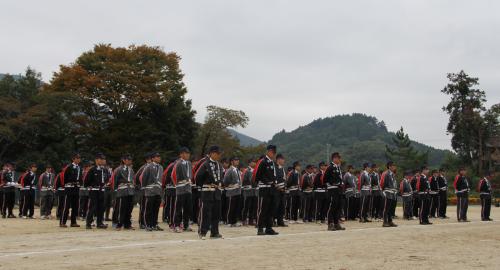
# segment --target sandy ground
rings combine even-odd
[[[400,226],[396,228],[382,228],[380,222],[361,224],[357,222],[345,222],[346,231],[334,232],[326,231],[326,226],[317,224],[298,224],[285,228],[279,228],[280,236],[257,236],[254,228],[220,228],[225,239],[213,240],[198,240],[196,233],[184,233],[178,234],[168,231],[160,232],[97,230],[88,231],[82,228],[59,229],[55,220],[0,219],[0,269],[224,269],[395,269],[500,269],[500,221],[500,208],[492,208],[493,222],[480,222],[480,207],[472,206],[469,210],[470,223],[457,223],[455,219],[441,220],[431,220],[435,224],[431,226],[419,226],[417,221],[395,220]],[[448,209],[450,215],[455,214],[455,206]]]

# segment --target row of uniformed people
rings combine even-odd
[[[369,222],[368,216],[384,219],[384,226],[394,226],[392,221],[398,189],[394,174],[396,166],[391,162],[387,164],[388,170],[380,175],[376,171],[376,165],[365,164],[363,172],[357,177],[353,174],[353,168],[349,165],[346,173],[341,173],[339,153],[332,154],[333,162],[329,165],[319,163],[319,170],[309,165],[304,173],[300,174],[300,165],[297,161],[286,173],[284,166],[284,156],[276,155],[276,146],[270,146],[266,155],[257,162],[251,161],[245,170],[240,171],[238,158],[232,158],[230,168],[220,164],[210,156],[221,152],[218,147],[212,147],[208,156],[191,166],[188,148],[181,149],[179,159],[173,162],[163,171],[160,154],[155,153],[148,156],[148,162],[134,175],[131,156],[123,156],[122,165],[111,173],[105,163],[105,157],[101,154],[96,155],[96,165],[80,169],[80,155],[75,155],[71,164],[65,167],[60,174],[55,175],[50,167],[38,178],[41,192],[41,217],[50,217],[51,201],[46,195],[55,189],[60,197],[60,226],[65,227],[71,207],[71,226],[77,227],[76,217],[81,199],[81,186],[89,192],[86,213],[87,228],[91,228],[92,221],[97,217],[97,228],[105,228],[103,217],[106,189],[113,187],[117,194],[114,206],[113,220],[117,228],[131,229],[130,214],[134,204],[134,196],[139,193],[141,205],[139,222],[146,230],[162,230],[157,223],[161,197],[165,193],[164,209],[169,209],[167,218],[175,231],[190,230],[189,221],[203,221],[204,209],[210,208],[215,215],[232,226],[238,225],[237,221],[242,220],[244,224],[253,224],[253,217],[257,218],[259,232],[270,224],[285,226],[284,217],[295,223],[301,215],[304,221],[328,221],[330,230],[343,229],[339,224],[341,216],[350,219],[360,218],[360,222]],[[441,172],[435,172],[427,179],[429,172],[426,167],[412,175],[407,171],[398,191],[403,198],[404,218],[411,218],[417,211],[421,224],[428,224],[429,212],[435,211],[441,217],[445,218],[446,206],[443,197],[447,189],[446,180]],[[7,163],[2,173],[2,215],[12,217],[10,189],[21,187],[21,215],[28,217],[33,217],[34,188],[36,189],[36,166],[34,165],[15,183],[11,164]],[[458,221],[466,221],[469,188],[465,170],[461,169],[454,182],[458,198],[457,215]],[[490,174],[481,180],[482,220],[489,220],[489,206],[491,202],[491,186],[489,182]],[[202,182],[211,177],[217,187],[201,183],[194,185],[198,173]],[[261,171],[272,170],[272,176],[256,174],[256,170],[263,164],[267,165]],[[263,210],[271,219],[258,222]],[[207,191],[217,191],[211,200],[207,200]],[[207,171],[207,165],[218,165],[217,170]],[[271,196],[259,196],[259,190]],[[273,234],[272,228],[263,233]],[[206,233],[200,225],[200,234]],[[220,205],[224,197],[227,204]],[[196,197],[190,193],[200,193]],[[193,217],[193,212],[200,213]],[[174,192],[167,191],[173,187]]]

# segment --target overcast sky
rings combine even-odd
[[[446,73],[465,70],[469,75],[479,77],[482,89],[486,91],[489,106],[500,101],[500,1],[401,1],[272,1],[268,0],[236,1],[30,1],[16,0],[0,2],[0,20],[2,41],[0,47],[0,73],[22,73],[28,65],[41,72],[45,81],[49,81],[59,65],[72,63],[82,52],[92,49],[96,43],[110,43],[115,46],[142,44],[161,46],[165,51],[175,51],[182,57],[181,64],[189,94],[198,113],[197,120],[203,121],[206,106],[212,104],[245,111],[251,120],[249,126],[239,131],[261,140],[268,140],[281,129],[289,131],[306,124],[316,118],[356,112],[372,115],[386,122],[389,130],[394,131],[403,126],[412,139],[440,148],[450,148],[450,137],[446,135],[447,115],[440,109],[449,99],[440,92],[446,83]]]

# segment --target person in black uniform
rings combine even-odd
[[[454,185],[457,198],[457,218],[458,222],[470,222],[467,218],[467,213],[469,201],[470,184],[466,176],[466,172],[465,168],[460,168],[458,174],[455,178]]]
[[[86,218],[86,229],[92,229],[92,224],[95,215],[97,219],[96,227],[100,229],[106,229],[107,225],[103,223],[105,207],[104,203],[105,191],[105,187],[108,185],[110,176],[109,174],[109,170],[105,167],[106,161],[105,157],[102,153],[98,153],[95,157],[95,165],[88,172],[83,182],[85,187],[89,188],[89,209]]]
[[[486,172],[484,176],[480,181],[478,187],[478,192],[480,193],[481,205],[481,220],[484,221],[493,221],[490,217],[491,206],[492,190],[491,182],[490,182],[493,177],[493,174],[489,172]]]
[[[36,178],[37,164],[31,164],[29,169],[26,173],[21,176],[20,181],[22,195],[20,199],[23,203],[22,204],[22,209],[20,209],[21,216],[24,218],[28,218],[32,219],[34,214],[35,192],[37,185],[37,176]]]
[[[83,175],[83,171],[80,165],[81,159],[80,154],[74,154],[72,158],[72,163],[66,166],[60,176],[59,180],[64,188],[64,195],[63,206],[59,226],[63,228],[67,227],[66,223],[68,219],[69,213],[71,207],[71,227],[80,227],[77,223],[76,219],[78,214],[79,194],[79,184],[81,181]]]
[[[429,220],[430,201],[429,194],[430,188],[430,184],[428,178],[429,169],[424,166],[421,171],[421,175],[417,179],[416,189],[418,193],[420,205],[419,212],[419,219],[421,225],[430,225],[432,224]]]
[[[397,201],[397,194],[398,190],[397,187],[396,174],[395,176],[396,170],[396,165],[391,161],[389,161],[386,166],[387,166],[387,171],[382,174],[382,178],[380,184],[380,186],[383,192],[384,203],[383,214],[384,224],[383,222],[383,227],[397,227],[397,225],[393,223],[393,214],[392,216],[393,211],[396,207]]]
[[[432,175],[429,180],[430,186],[429,196],[430,204],[430,209],[429,214],[430,218],[437,218],[438,211],[439,205],[439,191],[438,178],[439,174],[437,170],[435,170],[431,171]]]
[[[272,145],[267,145],[267,155],[259,160],[254,171],[253,181],[258,183],[259,192],[258,197],[257,223],[258,227],[257,235],[276,235],[279,233],[273,230],[273,200],[276,182],[276,166],[273,160],[276,154],[276,146]]]
[[[211,234],[209,238],[218,239],[223,237],[219,232],[219,225],[221,210],[221,188],[223,177],[223,170],[222,166],[219,162],[222,152],[221,148],[217,146],[211,146],[209,149],[209,156],[199,168],[196,174],[196,182],[201,188],[201,201],[199,219],[198,217],[199,229],[198,233],[201,240],[205,240],[207,232],[210,230]]]
[[[439,192],[439,196],[438,217],[443,219],[447,219],[446,213],[447,207],[447,199],[448,185],[447,180],[444,174],[445,174],[444,168],[439,170],[439,175],[437,179],[438,181]]]
[[[327,168],[326,162],[320,162],[318,166],[320,171],[315,175],[314,180],[313,196],[314,198],[314,208],[315,212],[314,217],[317,223],[324,223],[329,201],[326,195],[326,184],[322,182],[322,177]]]
[[[2,216],[5,218],[15,218],[17,217],[13,214],[13,210],[15,202],[15,190],[17,185],[17,181],[15,181],[14,170],[14,165],[10,162],[5,163],[5,168],[2,172],[1,179],[1,184],[3,188],[4,203],[2,209]]]
[[[413,200],[413,204],[412,202],[413,208],[413,216],[417,218],[419,218],[419,209],[421,205],[417,188],[418,177],[419,179],[421,172],[419,169],[415,169],[417,170],[414,170],[414,177],[410,180],[411,187],[414,193]]]
[[[303,223],[299,221],[298,222],[298,218],[301,200],[300,184],[301,174],[301,166],[300,162],[296,161],[293,164],[293,170],[289,173],[287,177],[286,188],[289,193],[289,222],[290,224],[297,223]]]
[[[342,183],[342,172],[340,167],[341,165],[341,158],[340,153],[336,152],[331,155],[332,161],[331,163],[325,172],[323,178],[327,186],[327,193],[330,200],[328,212],[328,230],[332,231],[341,230],[346,230],[339,223],[341,209],[341,197],[342,191],[341,187]]]
[[[285,167],[285,159],[282,154],[278,154],[276,157],[277,168],[276,173],[276,181],[277,181],[274,200],[274,219],[278,227],[285,227],[289,226],[284,223],[285,201],[285,185],[287,172]]]

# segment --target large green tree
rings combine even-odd
[[[205,122],[200,127],[196,142],[196,153],[201,157],[206,153],[210,145],[218,145],[222,147],[226,153],[238,154],[242,152],[241,147],[238,140],[232,136],[228,129],[228,128],[241,127],[245,127],[248,123],[249,119],[243,111],[236,110],[210,105],[212,106],[207,106],[207,114],[205,118]]]
[[[6,75],[0,81],[0,161],[15,161],[18,165],[18,169],[25,169],[29,163],[34,162],[41,164],[51,163],[57,167],[65,160],[71,151],[71,140],[68,136],[66,123],[60,116],[50,100],[41,91],[42,84],[41,75],[29,67],[22,76],[15,76]]]
[[[139,158],[146,152],[155,149],[160,151],[167,156],[174,156],[180,146],[192,147],[197,126],[194,120],[195,111],[191,107],[191,101],[186,99],[185,95],[187,91],[179,65],[180,57],[174,53],[167,53],[158,47],[143,46],[113,47],[108,44],[100,44],[77,58],[75,62],[67,66],[62,66],[44,90],[47,95],[58,98],[60,110],[71,124],[70,129],[76,150],[80,151],[89,155],[99,150],[116,160],[123,153],[128,152]]]
[[[452,135],[452,147],[457,153],[464,164],[473,164],[478,173],[482,173],[485,144],[488,139],[498,135],[499,111],[499,104],[495,105],[488,110],[485,108],[486,96],[484,91],[478,88],[479,82],[478,78],[471,77],[462,70],[458,73],[451,73],[447,75],[449,83],[440,91],[450,96],[451,101],[442,109],[449,114],[449,122],[447,128],[447,132]]]

